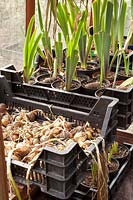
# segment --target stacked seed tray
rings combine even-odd
[[[118,99],[111,97],[112,98],[103,96],[99,99],[95,97],[64,91],[58,90],[56,90],[52,88],[44,87],[36,85],[31,85],[22,83],[20,79],[19,73],[13,70],[15,66],[10,66],[10,70],[4,69],[0,72],[6,76],[1,76],[0,81],[2,86],[3,84],[7,91],[7,92],[14,96],[17,96],[28,99],[49,104],[76,110],[86,113],[88,115],[89,113],[89,119],[90,119],[92,115],[91,123],[95,126],[97,122],[97,126],[102,128],[102,136],[109,135],[112,137],[116,132],[116,128],[118,123],[117,115],[118,111],[118,107],[116,101],[118,101]],[[101,115],[102,119],[99,117]]]
[[[104,95],[111,96],[109,97],[114,97],[119,99],[118,110],[119,108],[118,117],[118,127],[122,129],[127,129],[130,125],[132,123],[133,111],[133,88],[132,86],[126,90],[124,90],[108,88],[104,91]]]
[[[28,98],[32,99],[36,99],[40,101],[45,102],[57,104],[62,106],[66,106],[83,111],[84,109],[89,112],[92,107],[90,106],[91,102],[87,100],[87,95],[78,95],[81,96],[85,96],[82,98],[78,98],[78,96],[72,95],[71,97],[71,93],[67,92],[66,93],[64,92],[53,89],[42,87],[43,86],[24,84],[22,83],[22,79],[20,75],[21,73],[16,71],[15,67],[13,65],[9,65],[4,67],[0,69],[1,75],[4,75],[12,88],[13,92],[18,95]],[[118,108],[118,128],[125,129],[127,129],[130,125],[132,121],[133,113],[133,87],[131,86],[130,88],[126,90],[122,90],[114,88],[106,88],[104,92],[104,95],[113,98],[117,98],[119,99]]]
[[[75,190],[79,185],[85,177],[88,166],[88,158],[80,147],[77,143],[71,143],[64,151],[60,151],[56,150],[51,147],[44,148],[36,162],[32,168],[30,172],[29,179],[30,183],[34,184],[40,187],[42,191],[57,198],[62,199],[67,199],[73,194]],[[56,104],[51,106],[50,102],[45,103],[40,101],[36,101],[32,99],[28,98],[23,98],[18,95],[13,93],[11,88],[6,81],[5,77],[1,76],[0,79],[1,88],[0,89],[1,97],[0,101],[8,105],[9,109],[17,108],[21,109],[22,108],[30,111],[36,109],[40,109],[50,118],[61,115],[66,118],[66,120],[74,123],[77,125],[82,125],[86,122],[89,122],[92,126],[101,130],[101,135],[105,140],[107,144],[112,142],[112,135],[114,139],[114,134],[116,130],[117,122],[117,106],[118,100],[113,98],[109,98],[103,97],[99,99],[88,97],[87,100],[92,102],[90,112],[83,110],[83,111],[70,108],[67,106],[60,106]],[[29,165],[20,161],[12,160],[12,172],[15,179],[18,183],[26,183],[26,175]],[[88,148],[88,152],[94,152],[96,147],[92,144]],[[103,139],[100,137],[95,140],[100,149],[100,146]],[[69,98],[70,93],[65,93]],[[83,100],[84,96],[81,97]],[[72,94],[76,96],[77,99],[76,94]]]
[[[125,145],[129,148],[130,154],[129,152],[129,157],[123,162],[114,178],[113,178],[111,182],[110,181],[108,185],[109,193],[109,200],[114,200],[116,198],[116,194],[118,190],[121,186],[122,182],[125,177],[126,174],[128,173],[132,166],[133,152],[133,145],[126,143]],[[97,199],[96,196],[96,189],[92,189],[87,186],[80,184],[76,190],[75,190],[73,194],[69,199],[70,200],[84,200],[93,199]],[[33,200],[37,198],[37,200],[39,199],[36,197],[40,195],[40,197],[38,197],[42,200],[42,199],[53,200],[58,199],[50,196],[46,196],[42,194],[39,192],[37,192],[35,196],[35,198],[33,198]]]

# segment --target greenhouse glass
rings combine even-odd
[[[1,67],[10,63],[14,63],[16,65],[21,66],[22,64],[22,54],[24,37],[25,27],[25,0],[1,0],[0,3],[0,49],[0,67]]]

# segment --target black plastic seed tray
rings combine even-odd
[[[51,147],[44,148],[44,149],[35,164],[30,173],[29,179],[31,184],[34,184],[40,187],[42,192],[46,193],[59,198],[62,199],[66,199],[72,195],[74,191],[83,179],[83,178],[86,174],[87,166],[88,164],[87,157],[83,151],[79,146],[77,143],[74,142],[64,150],[63,151],[55,150],[55,149]],[[25,179],[28,167],[30,167],[26,164],[22,164],[21,162],[13,161],[12,162],[12,169],[13,175],[16,181],[20,183],[26,184],[26,180]]]
[[[118,113],[118,128],[125,129],[127,129],[128,128],[132,121],[133,113],[133,86],[132,86],[126,90],[120,90],[112,88],[106,88],[104,92],[105,97],[106,95],[112,97],[118,98],[119,99],[118,108],[119,112]]]
[[[66,119],[73,122],[77,125],[81,125],[88,121],[90,122],[93,127],[97,127],[101,129],[101,134],[105,139],[108,143],[112,142],[112,137],[115,134],[117,125],[117,106],[118,100],[113,98],[103,97],[99,99],[83,96],[78,95],[70,93],[64,92],[66,96],[65,98],[73,97],[74,99],[77,98],[84,100],[85,97],[86,97],[86,103],[90,98],[92,103],[87,109],[87,111],[83,105],[82,106],[84,109],[79,110],[77,105],[77,109],[73,110],[69,98],[67,106],[62,104],[62,108],[59,102],[51,106],[51,102],[47,100],[46,102],[35,99],[31,98],[23,98],[16,94],[12,93],[13,84],[10,80],[8,84],[6,78],[1,75],[0,80],[1,89],[0,87],[1,98],[0,101],[5,103],[11,107],[17,107],[24,108],[30,110],[37,109],[35,108],[41,109],[45,112],[48,117],[52,118],[59,115],[63,115]],[[77,152],[77,154],[68,153],[70,154],[65,160],[66,155],[58,155],[53,151],[49,149],[45,149],[40,156],[31,171],[30,176],[30,182],[40,186],[41,190],[46,193],[59,198],[63,199],[67,199],[71,195],[81,182],[83,178],[86,167],[86,159],[82,151],[71,151],[73,152]],[[17,161],[13,161],[12,166],[13,174],[18,183],[26,183],[25,177],[28,169],[28,165]],[[90,144],[88,151],[91,152],[95,151],[95,146]],[[96,143],[100,146],[103,138],[97,138]],[[78,158],[81,156],[80,163],[77,158],[78,153]],[[51,90],[47,90],[52,92],[53,96],[55,91]],[[18,85],[18,82],[14,84]],[[80,147],[74,147],[78,149]],[[71,154],[74,156],[71,158]],[[45,165],[41,163],[45,162]],[[11,87],[8,86],[11,84]],[[62,160],[62,164],[60,163]]]
[[[30,175],[30,182],[35,184],[39,186],[42,190],[44,192],[62,199],[67,199],[74,191],[78,186],[83,179],[86,167],[86,158],[83,152],[77,144],[73,144],[67,153],[58,154],[55,150],[48,148],[44,150],[38,159],[36,163],[32,169]],[[13,95],[10,87],[6,84],[2,85],[0,82],[1,86],[0,90],[1,96],[0,101],[5,103],[11,108],[17,107],[18,108],[24,108],[30,110],[37,109],[42,109],[47,116],[51,118],[55,117],[59,115],[63,115],[66,119],[73,122],[77,125],[81,125],[88,121],[94,125],[92,126],[99,127],[104,132],[100,132],[106,140],[106,141],[110,142],[112,135],[108,134],[113,130],[107,129],[109,121],[111,124],[111,128],[116,131],[117,120],[112,122],[112,119],[114,119],[115,112],[112,112],[114,106],[115,107],[118,101],[115,99],[106,99],[105,104],[107,106],[106,109],[101,109],[98,113],[97,106],[92,107],[91,114],[62,107],[56,106],[48,104],[35,101],[27,99],[24,99],[20,97],[12,96]],[[18,183],[26,183],[25,177],[28,169],[28,165],[17,161],[12,161],[12,168],[13,174]],[[95,145],[90,145],[88,149],[89,152],[93,152],[95,149]],[[99,146],[101,144],[102,138],[97,138],[96,142]],[[43,160],[46,164],[44,166]],[[104,99],[103,97],[102,101],[103,103]],[[96,118],[98,114],[99,118]],[[113,114],[111,117],[111,113]],[[106,116],[106,120],[104,119]]]
[[[129,148],[130,152],[128,159],[126,160],[120,168],[116,176],[115,178],[114,176],[114,178],[109,185],[109,192],[110,200],[113,200],[115,196],[115,192],[117,191],[120,186],[123,179],[125,178],[126,174],[130,169],[131,166],[132,168],[133,154],[133,145],[125,143],[124,145],[125,145]]]
[[[91,108],[94,106],[97,101],[96,97],[91,97],[91,98],[87,95],[76,94],[68,92],[65,92],[50,88],[45,88],[45,87],[26,84],[22,83],[22,79],[20,75],[21,73],[16,71],[15,67],[12,65],[10,65],[0,69],[1,74],[5,76],[9,83],[12,90],[15,95],[31,99],[40,101],[41,102],[45,102],[62,106],[68,107],[74,109],[78,109],[78,110],[90,112]],[[118,128],[125,129],[127,129],[131,123],[133,119],[133,87],[131,87],[127,90],[120,90],[112,88],[106,88],[103,95],[108,96],[113,98],[117,98],[119,99],[118,108],[119,113],[118,114]],[[127,115],[131,112],[131,116]]]
[[[121,186],[121,184],[123,180],[124,179],[126,174],[130,169],[130,167],[131,167],[133,163],[132,164],[133,154],[133,145],[125,143],[124,145],[126,145],[129,149],[129,156],[121,166],[119,169],[118,173],[116,175],[113,179],[109,184],[108,188],[109,192],[109,200],[114,200],[115,198],[116,193],[117,191]],[[83,199],[85,200],[92,199],[96,200],[97,199],[97,195],[96,194],[97,190],[96,189],[88,188],[88,187],[84,185],[80,185],[73,195],[74,197],[77,196],[79,197],[79,200]],[[82,197],[80,196],[82,193]],[[79,196],[77,195],[80,194]]]
[[[77,144],[72,144],[69,149],[66,150],[69,152],[56,152],[55,150],[48,148],[44,149],[30,173],[30,183],[33,183],[41,188],[42,191],[53,196],[55,196],[61,199],[66,199],[70,197],[83,179],[87,168],[87,158],[84,153]],[[42,109],[47,116],[55,119],[56,116],[63,115],[68,121],[72,121],[77,125],[81,125],[88,121],[97,127],[102,128],[103,133],[102,134],[105,139],[109,142],[112,142],[111,137],[108,133],[107,129],[109,121],[109,119],[104,120],[104,116],[105,117],[109,118],[113,107],[117,104],[117,100],[113,100],[108,102],[110,110],[105,111],[108,113],[103,113],[99,116],[100,120],[99,119],[97,124],[96,121],[95,106],[92,110],[91,115],[87,113],[53,105],[52,107],[48,104],[43,103],[34,101],[33,100],[25,99],[18,97],[11,97],[12,94],[10,89],[5,87],[1,85],[1,101],[7,104],[11,109],[16,107],[17,108],[24,108],[28,110],[38,109]],[[29,166],[25,164],[18,161],[12,161],[12,171],[15,178],[17,182],[22,183],[26,183],[25,177]],[[91,144],[88,148],[88,152],[95,152],[95,146]],[[102,138],[97,138],[96,142],[99,147],[102,141]],[[114,124],[115,129],[116,131],[116,124]]]
[[[124,104],[129,104],[129,101],[133,99],[132,98],[133,93],[132,95],[133,89],[133,87],[131,87],[126,90],[120,90],[113,88],[106,88],[106,89],[104,93],[105,95],[114,97],[119,99],[119,103],[124,103],[122,104],[126,103]]]
[[[133,116],[132,112],[128,112],[124,115],[125,114],[118,114],[118,123],[119,121],[118,125],[119,123],[118,127],[121,129],[126,129],[131,125],[132,119],[132,114]]]
[[[132,164],[133,154],[133,145],[128,144],[124,144],[130,149],[130,153],[128,158],[121,166],[118,172],[114,178],[110,183],[108,189],[109,187],[109,200],[113,200],[115,199],[117,190],[121,187],[121,185],[123,178],[125,178],[126,173],[129,171]],[[96,200],[97,198],[96,194],[98,190],[90,188],[82,184],[80,184],[77,189],[76,189],[72,195],[68,200]],[[44,195],[44,199],[42,195],[42,198],[40,199],[54,200],[58,200],[58,198],[52,197],[48,195]],[[39,193],[38,194],[39,196]]]
[[[13,66],[15,65],[8,65],[6,66],[1,68],[0,70],[0,74],[5,76],[7,80],[12,81],[18,81],[22,82],[22,80],[21,76],[22,72],[20,71],[16,71],[15,67]]]
[[[1,75],[0,82],[2,88],[2,85],[5,91],[6,91],[7,95],[23,97],[24,98],[33,100],[39,102],[47,103],[47,104],[59,106],[67,108],[74,109],[78,111],[86,113],[86,115],[89,115],[89,120],[91,121],[92,125],[96,126],[96,125],[100,128],[102,128],[102,134],[105,136],[108,132],[108,134],[113,135],[116,129],[115,123],[117,126],[117,111],[118,113],[117,104],[118,100],[114,98],[106,97],[104,97],[104,96],[99,99],[95,97],[77,94],[69,92],[54,90],[52,88],[48,88],[26,84],[21,84],[21,82],[16,82],[8,81],[2,76]]]

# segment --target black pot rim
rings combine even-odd
[[[56,84],[60,82],[64,82],[65,84],[65,81],[63,80],[55,80],[51,85],[52,88],[60,89],[58,88],[56,88],[55,85]],[[81,86],[81,82],[78,80],[72,80],[72,82],[76,82],[80,85],[76,88],[72,89],[69,90],[72,91],[79,89]],[[62,88],[62,90],[63,90],[63,89]]]
[[[37,82],[40,82],[39,78],[47,77],[45,78],[50,77],[51,74],[47,72],[45,73],[44,73],[40,75],[37,76],[36,79]]]
[[[95,91],[95,97],[99,98],[103,95],[104,95],[105,88],[101,88]],[[102,93],[103,94],[99,96],[99,95],[96,94],[101,91]]]
[[[128,147],[127,146],[123,144],[120,144],[118,145],[124,147],[127,151],[127,155],[123,156],[124,157],[114,156],[113,154],[113,158],[119,160],[123,159],[127,157],[128,157],[129,153],[130,152]]]
[[[91,67],[87,69],[88,68],[83,68],[85,69],[81,68],[81,64],[82,63],[78,62],[76,70],[78,71],[85,72],[85,71],[88,72],[92,71],[95,70],[93,71],[100,69],[100,67],[97,62],[93,62],[89,61],[86,63],[92,65],[90,64],[95,65],[97,65],[95,67]]]
[[[84,74],[77,75],[77,78],[80,77],[86,78],[84,79],[88,81],[90,80],[90,77],[89,76]],[[81,80],[80,82],[82,82]]]
[[[115,161],[117,164],[117,169],[115,169],[111,171],[109,171],[109,175],[110,174],[119,170],[120,163],[119,162],[116,158],[111,158],[111,160]]]
[[[93,90],[106,89],[104,88],[97,88],[91,89],[93,88],[88,88],[84,87],[83,83],[86,81],[82,81],[81,86],[85,89]],[[87,83],[87,84],[93,82],[94,80],[94,82],[98,80],[96,79],[92,78],[94,79],[90,79]],[[110,83],[110,81],[106,79],[102,81],[106,81],[108,83],[107,87],[109,87]]]

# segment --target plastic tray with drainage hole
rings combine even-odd
[[[42,191],[46,193],[61,199],[66,199],[70,197],[83,179],[86,171],[86,167],[87,159],[85,154],[80,148],[77,143],[72,143],[70,148],[66,149],[67,152],[57,152],[53,149],[45,148],[30,172],[30,182],[40,187]],[[0,102],[6,103],[11,109],[16,108],[24,108],[28,110],[40,109],[44,111],[47,116],[52,119],[52,118],[60,115],[64,116],[67,120],[75,123],[75,125],[82,125],[88,121],[93,127],[101,129],[101,134],[104,139],[105,137],[105,142],[111,142],[110,132],[108,128],[109,121],[112,117],[111,113],[115,113],[112,109],[117,106],[118,100],[114,99],[107,98],[104,102],[104,97],[100,102],[100,100],[95,104],[89,113],[64,107],[60,107],[56,105],[51,106],[50,104],[35,101],[17,96],[14,95],[8,85],[1,82],[1,95]],[[17,161],[12,161],[12,171],[15,178],[19,183],[26,183],[26,174],[29,166],[27,164]],[[90,144],[88,152],[92,152],[95,151],[95,146]],[[97,138],[96,141],[97,145],[100,146],[103,138]],[[114,124],[113,130],[116,130],[116,126],[115,122],[110,124]],[[103,101],[105,107],[101,108]]]

